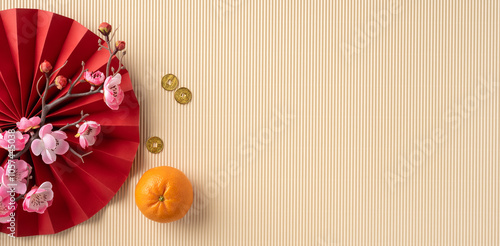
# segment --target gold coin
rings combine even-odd
[[[162,77],[162,86],[165,90],[169,91],[173,91],[174,90],[178,87],[179,83],[179,82],[176,76],[172,74],[168,74]]]
[[[192,98],[192,94],[190,90],[184,87],[180,87],[175,93],[174,96],[176,101],[181,104],[186,104],[190,102]]]
[[[152,137],[147,140],[146,146],[148,150],[149,151],[156,154],[161,152],[163,149],[163,141],[158,137]]]

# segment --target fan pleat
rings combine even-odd
[[[16,19],[17,25],[10,25],[14,28],[12,34],[18,37],[16,42],[11,42],[11,46],[12,50],[17,50],[18,54],[14,57],[14,61],[17,62],[17,77],[19,78],[19,82],[21,95],[21,111],[23,115],[26,115],[27,108],[27,104],[29,100],[29,95],[31,90],[33,77],[33,68],[36,67],[34,60],[34,56],[36,48],[36,40],[38,21],[38,10],[25,10],[20,14],[18,14],[19,10],[16,10]],[[25,13],[29,13],[30,18],[26,18]]]
[[[74,21],[66,18],[65,17],[48,12],[40,11],[38,17],[39,21],[43,23],[38,25],[36,50],[35,59],[35,64],[41,64],[45,60],[49,61],[49,62],[54,65],[60,53],[60,49],[63,45]],[[34,68],[33,84],[28,105],[30,109],[29,116],[32,116],[41,112],[41,102],[36,89],[36,84],[39,79],[44,76],[37,65]],[[45,83],[40,83],[39,90],[43,91],[45,87]],[[40,102],[36,108],[35,105],[39,102]]]
[[[21,117],[15,109],[15,105],[13,101],[13,97],[10,94],[6,85],[6,82],[3,77],[0,70],[0,99],[5,106],[0,109],[3,114],[10,116],[13,120],[13,122],[15,122]]]
[[[76,164],[72,161],[68,162],[68,160],[72,160],[73,156],[68,156],[67,153],[66,158],[63,156],[59,157],[57,162],[49,166],[54,176],[59,180],[66,180],[70,179],[74,180],[78,180],[78,182],[65,182],[64,189],[68,190],[68,196],[64,197],[61,201],[66,200],[72,201],[69,207],[72,209],[82,210],[86,216],[79,218],[75,218],[75,222],[77,223],[83,219],[89,218],[97,212],[102,204],[105,204],[106,198],[101,194],[105,191],[108,196],[113,196],[108,189],[102,190],[102,186],[91,182],[95,179],[85,174],[82,175],[81,169],[75,168],[76,166],[85,163]]]
[[[13,59],[18,55],[18,50],[12,50],[11,43],[15,42],[18,38],[15,33],[13,25],[16,23],[16,12],[11,10],[10,10],[0,12],[0,52],[1,56],[0,63],[0,72],[1,74],[10,98],[13,104],[11,110],[15,110],[16,117],[22,115],[21,104],[22,106],[19,79],[18,81],[16,65],[17,67],[19,65],[17,59]],[[6,23],[14,23],[10,25],[6,25]]]
[[[34,167],[35,172],[36,184],[39,185],[46,181],[50,181],[53,184],[54,200],[49,210],[48,208],[45,213],[50,216],[50,220],[46,220],[46,222],[50,222],[52,227],[55,232],[61,231],[74,225],[73,221],[66,216],[71,215],[71,211],[68,207],[64,201],[64,196],[65,194],[61,191],[67,184],[58,178],[54,176],[51,170],[51,165],[44,164],[40,157],[32,155],[32,163]],[[33,227],[33,225],[27,224],[23,227],[19,228],[21,230],[25,230],[24,227]],[[57,166],[57,165],[61,166],[64,164],[60,163],[56,164],[51,164]],[[30,214],[37,215],[34,213],[27,213],[23,211],[26,214]],[[44,223],[42,227],[50,225]],[[55,200],[55,197],[60,197],[60,199]]]

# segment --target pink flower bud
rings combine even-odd
[[[117,41],[115,44],[116,49],[119,51],[121,51],[125,49],[125,45],[126,45],[124,41]]]
[[[103,72],[97,71],[93,72],[87,71],[84,74],[84,79],[92,85],[96,86],[100,86],[105,80],[105,76]]]
[[[42,64],[41,62],[40,69],[40,71],[44,73],[48,73],[52,70],[52,66],[49,62],[45,60]]]
[[[67,84],[67,78],[63,76],[60,75],[55,78],[55,83],[56,87],[60,90],[66,86]]]
[[[99,25],[99,32],[101,32],[104,36],[108,36],[111,32],[112,31],[112,27],[109,23],[105,22],[104,22]]]

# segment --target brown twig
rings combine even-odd
[[[81,118],[77,121],[71,124],[68,124],[64,126],[59,129],[61,131],[63,131],[69,128],[70,127],[75,126],[82,122],[85,118],[89,116],[89,114],[84,114],[82,110],[81,112]]]
[[[101,39],[99,39],[98,42],[99,47],[98,50],[104,49],[109,51],[107,52],[111,52],[109,48],[101,44]]]
[[[110,69],[112,58],[117,54],[118,50],[116,49],[113,50],[111,43],[110,43],[114,36],[114,33],[116,33],[116,30],[115,30],[110,40],[109,36],[105,36],[105,40],[107,44],[109,49],[108,50],[110,54],[107,65],[106,70],[106,78],[109,77],[110,73]]]
[[[85,64],[86,63],[82,62],[82,70],[78,77],[77,78],[74,82],[70,80],[69,79],[70,89],[69,87],[67,94],[65,95],[71,94],[72,90],[76,84],[79,84],[77,83],[81,82],[85,80],[81,80],[82,77],[84,73],[88,71],[88,69],[85,69]]]
[[[46,105],[46,101],[45,99],[47,92],[49,88],[50,76],[48,73],[45,73],[46,80],[46,84],[43,95],[42,96],[42,110],[41,121],[40,125],[44,125],[46,116],[48,112]]]
[[[111,34],[111,38],[108,38],[110,39],[106,41],[113,40],[114,37],[116,33],[120,27],[119,25],[116,29],[115,27],[115,31],[114,29],[112,36]],[[108,45],[109,47],[109,42]],[[106,37],[107,39],[107,36]]]
[[[82,163],[84,163],[84,161],[83,157],[90,155],[90,154],[94,152],[92,151],[82,154],[79,154],[77,151],[70,147],[69,149],[73,154],[81,159]]]
[[[42,96],[39,90],[39,84],[41,80],[44,76],[42,75],[37,82],[36,86],[37,92],[40,97],[42,97]]]
[[[118,50],[114,50],[114,51],[110,56],[108,60],[108,62],[106,70],[106,78],[109,77],[110,73],[111,62],[113,57],[117,54]]]
[[[125,55],[126,55],[126,51],[122,52],[122,55],[120,59],[119,60],[119,66],[117,71],[115,72],[113,71],[113,76],[114,76],[120,72],[122,68],[124,68],[123,64],[122,66],[122,61]],[[113,70],[113,68],[111,69]]]
[[[64,64],[60,67],[52,72],[49,77],[51,77],[56,73],[62,69],[63,67],[67,65],[68,61],[67,59]]]

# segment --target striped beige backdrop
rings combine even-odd
[[[99,22],[106,21],[120,27],[118,38],[127,41],[129,51],[125,61],[141,104],[141,145],[129,179],[109,205],[88,221],[56,235],[14,239],[0,235],[1,245],[333,245],[500,245],[499,173],[500,37],[500,2],[493,0],[475,1],[397,0],[323,1],[199,0],[112,1],[10,0],[0,2],[1,9],[20,7],[45,9],[73,18],[96,32]],[[184,171],[195,185],[195,203],[185,219],[171,224],[159,224],[146,220],[135,207],[133,191],[136,183],[145,170],[162,165],[171,165]],[[172,93],[161,89],[160,78],[169,72],[177,75],[181,85],[193,91],[193,101],[187,105],[177,104]],[[167,143],[164,151],[156,156],[146,150],[144,143],[151,136],[160,136]]]

